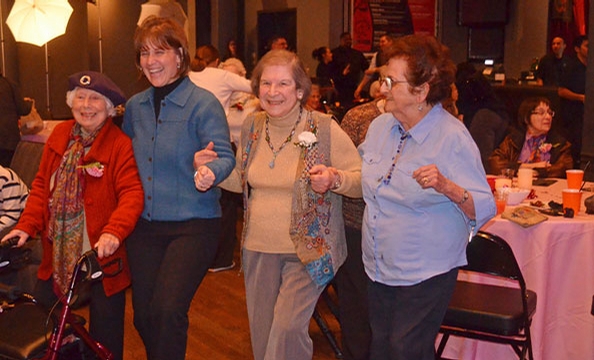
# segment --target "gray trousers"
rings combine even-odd
[[[305,270],[304,266],[295,254],[272,254],[243,250],[243,265],[245,273],[246,300],[250,327],[251,342],[255,360],[297,359],[302,360],[312,359],[313,353],[313,344],[308,332],[309,324],[318,299],[324,288],[315,285]]]

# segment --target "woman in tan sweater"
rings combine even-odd
[[[359,154],[350,139],[330,116],[306,110],[303,106],[309,95],[311,83],[298,56],[283,49],[267,53],[258,64],[252,76],[252,89],[259,98],[264,111],[251,116],[244,122],[235,171],[220,186],[244,194],[243,267],[245,274],[246,296],[254,359],[312,359],[313,347],[307,331],[309,322],[320,294],[345,260],[346,248],[340,196],[361,197],[360,174],[361,162]],[[195,158],[195,167],[216,154],[207,148]],[[212,178],[198,176],[196,182],[198,190],[208,185]]]

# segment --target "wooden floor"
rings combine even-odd
[[[245,301],[245,293],[243,275],[236,269],[217,273],[208,273],[193,300],[189,314],[190,323],[188,334],[187,359],[236,360],[252,359],[249,331]],[[129,290],[127,296],[125,327],[124,360],[136,360],[145,359],[144,349],[141,340],[132,323],[133,314]],[[312,320],[310,324],[310,333],[314,346],[314,354],[313,359],[320,360],[335,359],[332,349],[316,323]],[[340,342],[340,332],[338,323],[324,303],[320,302],[318,306],[323,317]],[[236,250],[236,263],[238,263],[238,254]]]

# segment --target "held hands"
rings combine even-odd
[[[5,236],[4,236],[0,242],[2,242],[14,237],[19,237],[19,240],[16,246],[19,247],[23,246],[30,236],[25,232],[21,230],[13,229]]]
[[[331,167],[327,167],[321,164],[317,164],[312,167],[309,172],[310,176],[310,181],[312,189],[316,192],[322,194],[331,189],[332,189],[338,178],[339,177],[338,172],[335,168]]]
[[[205,191],[209,189],[214,183],[216,177],[212,171],[205,165],[210,162],[217,159],[218,157],[217,153],[214,150],[214,144],[211,140],[208,144],[205,149],[199,151],[194,154],[194,168],[197,169],[194,175],[194,180],[196,188],[200,191]]]
[[[109,233],[102,233],[98,241],[95,246],[99,259],[103,259],[103,258],[111,256],[118,249],[120,245],[120,240],[116,236]]]
[[[197,151],[194,155],[194,169],[198,169],[202,166],[208,163],[217,159],[218,155],[214,150],[214,144],[211,140],[203,150]]]
[[[446,187],[448,184],[448,179],[443,176],[440,172],[435,164],[423,166],[413,172],[412,176],[419,184],[423,189],[434,188],[437,192],[442,193],[444,192]]]

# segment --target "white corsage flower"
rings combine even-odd
[[[294,143],[296,147],[297,146],[304,148],[309,149],[314,145],[317,143],[317,139],[316,135],[312,132],[308,131],[303,131],[305,132],[300,133],[297,137],[298,142]]]

